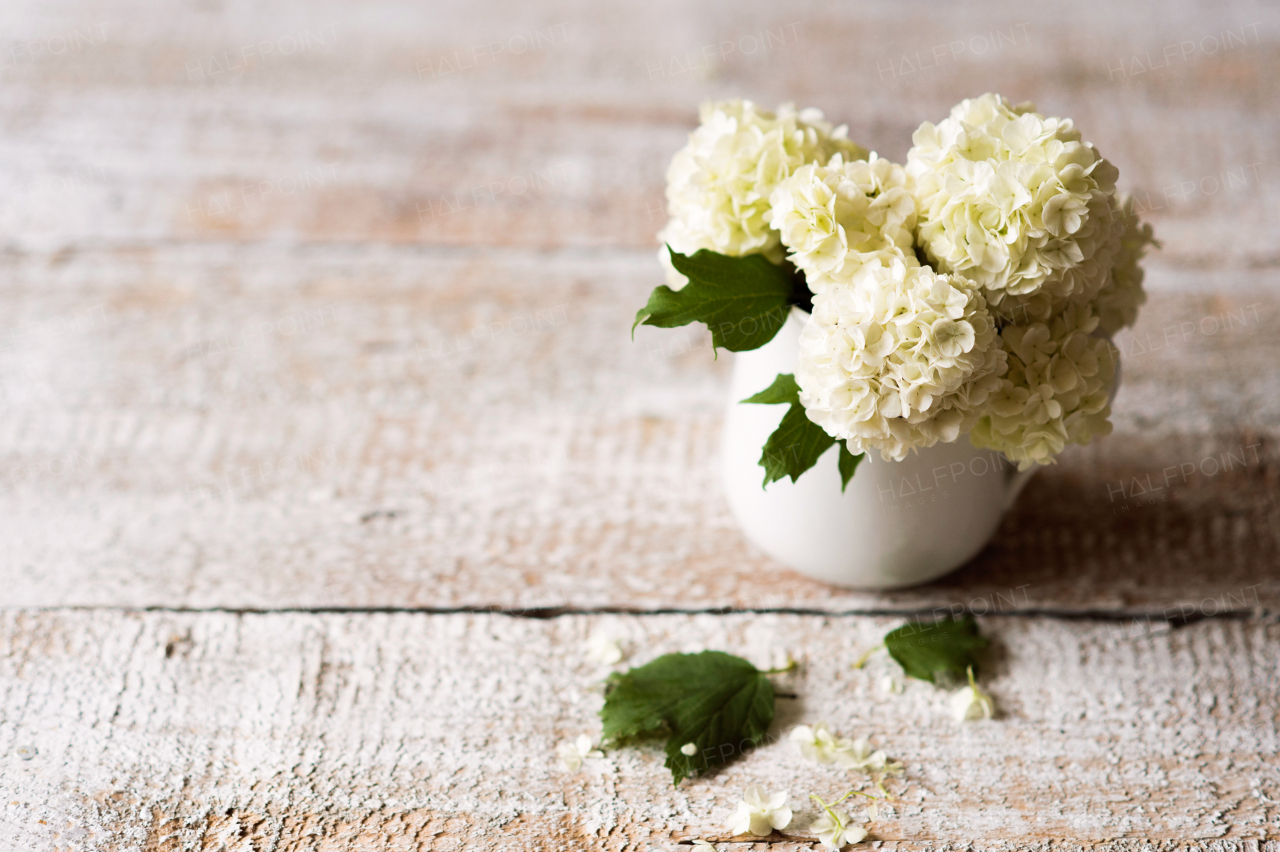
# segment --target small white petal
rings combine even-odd
[[[620,642],[614,637],[606,633],[597,632],[588,640],[587,649],[587,656],[592,660],[604,665],[613,665],[621,661],[624,655]]]
[[[993,717],[994,704],[991,698],[980,690],[974,685],[970,685],[956,692],[950,699],[951,712],[955,719],[961,722]]]
[[[560,762],[563,767],[570,772],[574,772],[581,768],[583,761],[582,756],[575,744],[570,742],[562,742],[557,747],[557,755]]]
[[[792,817],[791,809],[784,804],[789,796],[786,792],[767,794],[762,786],[756,784],[747,789],[735,812],[726,823],[732,833],[738,835],[749,833],[758,836],[767,836],[775,829],[785,828],[790,822]]]
[[[735,812],[730,816],[726,822],[726,826],[730,833],[734,835],[740,835],[748,833],[751,824],[752,808],[745,802],[740,802]]]

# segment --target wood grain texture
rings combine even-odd
[[[619,753],[570,776],[555,765],[555,744],[594,730],[601,669],[583,661],[582,642],[596,629],[620,635],[637,663],[662,652],[719,647],[762,661],[781,648],[804,660],[774,729],[826,718],[843,734],[867,734],[908,766],[895,814],[870,826],[880,849],[1280,850],[1277,516],[1280,274],[1277,192],[1280,11],[1271,3],[1015,4],[685,2],[209,2],[7,3],[0,40],[0,851],[31,852],[367,852],[468,849],[668,849],[714,832],[748,783],[838,795],[850,780],[775,743],[698,782],[671,789],[656,750]],[[1165,245],[1148,275],[1152,299],[1124,348],[1116,433],[1037,475],[991,547],[961,571],[921,589],[875,595],[830,588],[785,571],[746,545],[728,513],[714,471],[728,367],[697,330],[625,332],[659,273],[653,257],[665,167],[707,97],[818,105],[868,147],[901,159],[917,124],[989,89],[1072,118],[1118,168]],[[907,612],[976,611],[997,643],[984,676],[1005,714],[999,721],[957,729],[927,685],[893,697],[875,688],[885,664],[854,672],[848,664]],[[448,612],[496,609],[551,618]]]
[[[715,470],[729,356],[714,360],[702,331],[641,329],[631,343],[628,322],[657,276],[649,252],[569,251],[550,253],[360,247],[180,247],[13,256],[3,265],[11,345],[0,353],[0,603],[34,606],[533,608],[911,610],[939,607],[1148,613],[1277,607],[1276,462],[1275,324],[1280,308],[1270,273],[1255,273],[1244,292],[1195,292],[1162,266],[1152,271],[1153,297],[1133,335],[1121,339],[1124,376],[1113,435],[1037,474],[994,545],[965,570],[923,589],[879,596],[835,589],[787,572],[746,544],[728,512]],[[947,500],[945,483],[933,493],[893,498]]]
[[[534,9],[496,0],[457,8],[406,4],[224,5],[173,16],[151,2],[75,3],[16,5],[0,70],[0,187],[7,189],[0,383],[0,604],[211,607],[634,608],[771,606],[840,611],[1018,604],[1018,609],[1129,612],[1275,606],[1274,391],[1275,196],[1274,7],[1106,6],[1108,25],[1053,4],[947,10],[907,3],[868,7],[566,3]],[[1156,294],[1127,350],[1115,435],[1038,476],[995,546],[964,571],[922,591],[876,597],[838,591],[784,572],[745,545],[728,517],[713,474],[727,358],[713,363],[701,333],[641,329],[635,345],[625,339],[629,317],[658,277],[648,248],[661,221],[662,172],[704,97],[741,95],[819,105],[882,153],[901,157],[913,126],[962,97],[991,87],[1075,117],[1140,193],[1166,245],[1149,281]],[[471,50],[476,67],[446,73],[445,60]],[[1142,57],[1180,45],[1161,70]],[[515,56],[516,38],[540,45]]]
[[[946,693],[916,681],[894,696],[875,686],[894,666],[883,657],[857,672],[849,664],[896,622],[889,619],[779,615],[568,616],[548,620],[461,614],[264,615],[60,612],[0,615],[0,848],[267,852],[477,849],[670,849],[672,839],[724,836],[720,824],[745,787],[757,781],[791,792],[798,835],[815,814],[803,803],[811,791],[829,798],[859,781],[846,770],[806,763],[785,738],[748,754],[714,775],[672,788],[657,747],[612,752],[571,775],[557,765],[555,745],[583,733],[597,735],[600,667],[582,656],[587,637],[598,630],[620,637],[636,664],[664,652],[722,648],[764,663],[784,649],[802,662],[803,670],[779,683],[800,699],[779,699],[775,739],[796,724],[827,720],[837,732],[869,737],[906,765],[893,815],[870,824],[873,839],[939,848],[1143,848],[1143,842],[1259,841],[1280,831],[1280,767],[1276,765],[1279,644],[1275,623],[1212,621],[1169,632],[1126,633],[1114,623],[986,618],[981,626],[996,642],[983,678],[1002,709],[999,720],[960,727],[946,714]]]
[[[1276,264],[1275,166],[1280,154],[1274,105],[1280,16],[1273,4],[1249,2],[1222,7],[1197,3],[973,4],[941,9],[926,3],[746,2],[621,4],[572,0],[530,7],[507,0],[457,4],[304,2],[208,4],[177,15],[160,1],[35,3],[16,2],[4,24],[11,48],[0,56],[1,183],[6,199],[0,219],[7,241],[25,247],[156,239],[408,242],[446,245],[649,246],[662,221],[662,173],[707,97],[750,97],[770,106],[787,99],[822,108],[871,148],[900,159],[922,120],[938,121],[958,100],[993,89],[1073,119],[1121,169],[1122,187],[1140,194],[1175,260],[1207,267]]]

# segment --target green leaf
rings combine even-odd
[[[767,439],[759,463],[765,470],[764,486],[788,476],[794,482],[817,462],[818,458],[836,441],[808,418],[799,399],[799,389],[793,374],[779,374],[769,388],[742,401],[743,403],[786,404],[790,405],[779,426]]]
[[[754,404],[788,404],[799,405],[799,388],[793,374],[779,374],[769,388],[741,401],[741,403]]]
[[[677,292],[664,285],[654,289],[646,306],[637,313],[632,331],[640,324],[669,328],[700,321],[706,324],[712,336],[713,347],[722,347],[735,352],[756,349],[770,341],[786,321],[793,287],[792,274],[786,267],[775,265],[759,254],[733,257],[703,249],[688,257],[668,248],[674,267],[689,279],[689,283]]]
[[[675,786],[685,778],[698,774],[763,741],[774,716],[774,687],[767,677],[753,665],[738,657],[715,651],[707,651],[696,654],[667,654],[647,664],[613,676],[601,714],[605,741],[619,741],[666,731],[666,766],[671,772]],[[694,755],[686,755],[680,749],[691,742],[696,748]]]
[[[808,418],[802,406],[797,404],[790,407],[778,427],[766,441],[759,463],[766,471],[763,486],[789,476],[793,482],[816,463],[819,457],[835,443],[835,439]]]
[[[948,618],[926,625],[909,623],[890,632],[885,638],[884,643],[891,656],[900,663],[908,676],[938,684],[940,678],[944,685],[964,681],[968,667],[978,668],[974,654],[988,645],[990,641],[979,635],[976,623],[970,614],[960,619]]]
[[[847,442],[840,442],[840,451],[838,464],[840,473],[842,480],[842,492],[843,494],[849,482],[852,478],[858,466],[865,458],[865,453],[860,453],[856,456],[850,453],[847,447]]]

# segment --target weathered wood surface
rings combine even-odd
[[[1260,605],[1275,603],[1273,491],[1275,220],[1274,28],[1273,7],[1130,6],[1107,9],[1108,20],[1051,6],[1004,9],[742,5],[696,11],[668,2],[629,8],[584,3],[534,11],[496,2],[459,8],[283,6],[206,10],[193,19],[157,13],[152,4],[110,7],[21,5],[9,25],[14,40],[1,66],[6,239],[3,398],[1,603],[210,607],[793,607],[837,610],[952,606],[1022,589],[1028,609],[1146,611],[1254,593]],[[837,592],[780,571],[741,542],[711,475],[727,359],[712,364],[701,334],[644,330],[632,345],[623,328],[658,274],[645,249],[661,221],[662,171],[703,97],[736,95],[820,105],[871,146],[900,157],[914,125],[989,87],[1073,116],[1120,166],[1167,244],[1150,281],[1156,296],[1135,339],[1162,350],[1130,352],[1114,437],[1038,477],[999,543],[971,568],[926,591],[876,597]]]
[[[758,1],[691,6],[678,0],[625,4],[586,0],[534,6],[501,0],[452,5],[403,2],[208,6],[180,15],[158,0],[106,4],[83,0],[56,4],[13,2],[3,26],[9,49],[0,55],[2,230],[12,244],[55,248],[70,244],[163,239],[410,242],[448,245],[649,246],[661,221],[662,175],[704,98],[748,96],[768,106],[788,99],[822,108],[872,149],[901,158],[921,120],[938,120],[961,98],[992,89],[1073,118],[1120,168],[1123,186],[1141,193],[1167,242],[1166,257],[1205,268],[1274,265],[1280,228],[1273,215],[1280,136],[1276,131],[1278,10],[1271,4],[1128,3],[1038,4],[781,4]]]
[[[1027,609],[1146,612],[1249,595],[1275,606],[1274,444],[1275,200],[1274,7],[1107,6],[1105,18],[1059,7],[979,8],[745,4],[691,11],[679,3],[569,4],[550,11],[494,2],[463,7],[272,5],[171,15],[148,3],[109,8],[85,3],[18,6],[9,25],[13,40],[0,65],[5,256],[0,431],[0,603],[208,607],[790,607],[839,610],[957,606],[1020,590]],[[740,95],[820,105],[874,148],[901,157],[915,124],[988,87],[1072,116],[1121,167],[1124,186],[1139,192],[1166,246],[1150,278],[1155,294],[1136,339],[1160,351],[1130,351],[1113,437],[1038,477],[997,545],[967,570],[927,590],[883,597],[840,593],[780,571],[741,542],[712,475],[727,358],[713,364],[701,334],[644,330],[629,344],[626,322],[658,275],[647,249],[661,220],[662,171],[703,97]],[[483,44],[475,67],[449,72],[447,63]]]
[[[1124,381],[1116,406],[1117,433],[1039,473],[993,546],[965,570],[923,589],[880,595],[837,590],[786,571],[745,543],[728,512],[715,471],[729,357],[713,360],[704,332],[640,329],[633,344],[626,335],[630,317],[656,277],[648,252],[483,253],[399,248],[299,248],[186,246],[135,251],[73,251],[56,263],[26,254],[3,265],[12,345],[1,353],[0,467],[0,602],[32,606],[539,608],[787,608],[841,611],[969,606],[974,609],[1150,612],[1278,607],[1276,446],[1279,301],[1269,272],[1240,277],[1251,288],[1217,293],[1181,289],[1175,272],[1153,270],[1154,295],[1133,336],[1122,338]],[[891,499],[946,499],[946,482],[934,493]]]
[[[624,636],[639,662],[663,651],[720,647],[760,658],[783,647],[807,661],[776,728],[825,717],[846,733],[868,733],[909,767],[902,807],[872,831],[889,848],[1272,848],[1280,826],[1277,750],[1277,389],[1280,221],[1276,216],[1278,10],[1271,4],[926,4],[570,2],[199,4],[8,3],[0,50],[0,606],[55,609],[0,612],[0,850],[55,852],[657,848],[713,830],[748,782],[830,794],[845,781],[775,743],[706,780],[671,791],[654,752],[620,754],[571,776],[555,767],[555,743],[594,728],[596,669],[581,660],[581,641],[601,625]],[[833,589],[784,571],[741,540],[713,475],[729,358],[713,361],[702,334],[625,329],[658,274],[652,254],[666,164],[708,96],[818,105],[868,147],[901,158],[914,126],[987,89],[1072,117],[1119,169],[1166,246],[1150,265],[1152,299],[1125,350],[1115,434],[1037,475],[991,548],[955,575],[924,588],[879,596]],[[865,613],[975,610],[1001,642],[989,674],[1006,718],[958,731],[924,685],[891,698],[847,663],[897,620]],[[815,614],[568,615],[546,620],[441,612],[462,607],[513,611],[791,609]],[[397,614],[183,612],[179,610],[416,609]]]
[[[1140,848],[1140,841],[1257,841],[1280,831],[1280,764],[1276,764],[1280,650],[1277,624],[1218,620],[1157,632],[1089,621],[987,618],[982,627],[996,640],[984,678],[1002,710],[999,720],[960,727],[946,714],[946,693],[916,681],[894,696],[876,685],[895,666],[881,657],[859,672],[850,664],[896,622],[885,618],[766,615],[567,616],[546,620],[493,615],[8,612],[0,618],[0,848],[299,852],[303,850],[670,849],[672,838],[724,837],[721,823],[747,785],[758,782],[791,792],[798,835],[814,816],[806,796],[843,794],[860,776],[803,761],[792,742],[778,739],[710,776],[672,788],[658,748],[612,752],[572,775],[557,765],[555,746],[580,734],[598,735],[600,667],[583,656],[588,636],[599,630],[621,637],[635,664],[665,652],[720,648],[766,663],[782,650],[801,660],[802,669],[779,683],[800,699],[779,699],[774,739],[796,724],[827,720],[837,732],[868,737],[906,765],[893,814],[869,824],[873,839],[952,847]]]

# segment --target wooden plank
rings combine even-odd
[[[946,714],[946,694],[917,681],[895,696],[875,686],[893,664],[881,657],[859,672],[849,664],[896,622],[883,618],[780,615],[571,616],[545,620],[469,614],[260,615],[46,611],[0,614],[0,849],[38,850],[299,852],[303,850],[668,849],[673,838],[724,836],[720,824],[745,787],[756,782],[791,792],[798,835],[813,816],[806,796],[841,794],[857,779],[846,770],[806,763],[785,738],[748,754],[714,775],[673,789],[656,747],[612,753],[572,775],[558,767],[554,748],[566,738],[598,733],[599,667],[583,657],[585,639],[597,630],[621,636],[635,663],[664,652],[722,648],[762,662],[784,649],[804,664],[785,684],[799,699],[779,699],[776,739],[796,724],[827,720],[839,733],[865,736],[906,765],[893,815],[870,824],[873,839],[934,848],[1144,848],[1147,842],[1183,847],[1214,841],[1238,845],[1274,836],[1280,824],[1277,718],[1278,625],[1217,619],[1169,632],[1131,631],[1121,623],[1004,618],[981,621],[996,643],[984,680],[1002,709],[999,720],[960,727]]]
[[[578,3],[552,11],[503,0],[484,0],[459,11],[402,4],[221,6],[201,10],[198,25],[144,1],[105,9],[89,0],[53,4],[18,3],[4,22],[11,47],[0,59],[2,228],[12,245],[46,246],[142,239],[360,241],[521,246],[650,246],[662,219],[662,174],[705,98],[747,96],[770,106],[788,99],[822,108],[871,148],[900,159],[920,121],[941,119],[957,100],[993,89],[1073,118],[1121,169],[1123,187],[1141,194],[1176,261],[1215,268],[1276,263],[1275,164],[1280,158],[1275,112],[1278,15],[1275,7],[1143,2],[1107,9],[1105,19],[1067,7],[808,4],[796,10],[759,0],[734,5],[733,15],[692,11],[674,0],[631,6]]]
[[[963,571],[923,589],[879,596],[834,589],[783,570],[745,544],[724,504],[714,467],[730,356],[715,361],[698,331],[641,329],[630,342],[629,320],[657,276],[648,252],[475,252],[373,247],[192,246],[11,256],[3,265],[3,296],[9,308],[0,372],[0,604],[35,606],[535,608],[675,608],[768,607],[831,611],[973,609],[1134,612],[1277,608],[1276,424],[1276,280],[1269,271],[1232,279],[1239,290],[1195,291],[1214,281],[1155,268],[1152,299],[1135,334],[1122,341],[1124,374],[1114,434],[1037,475],[994,546]]]

